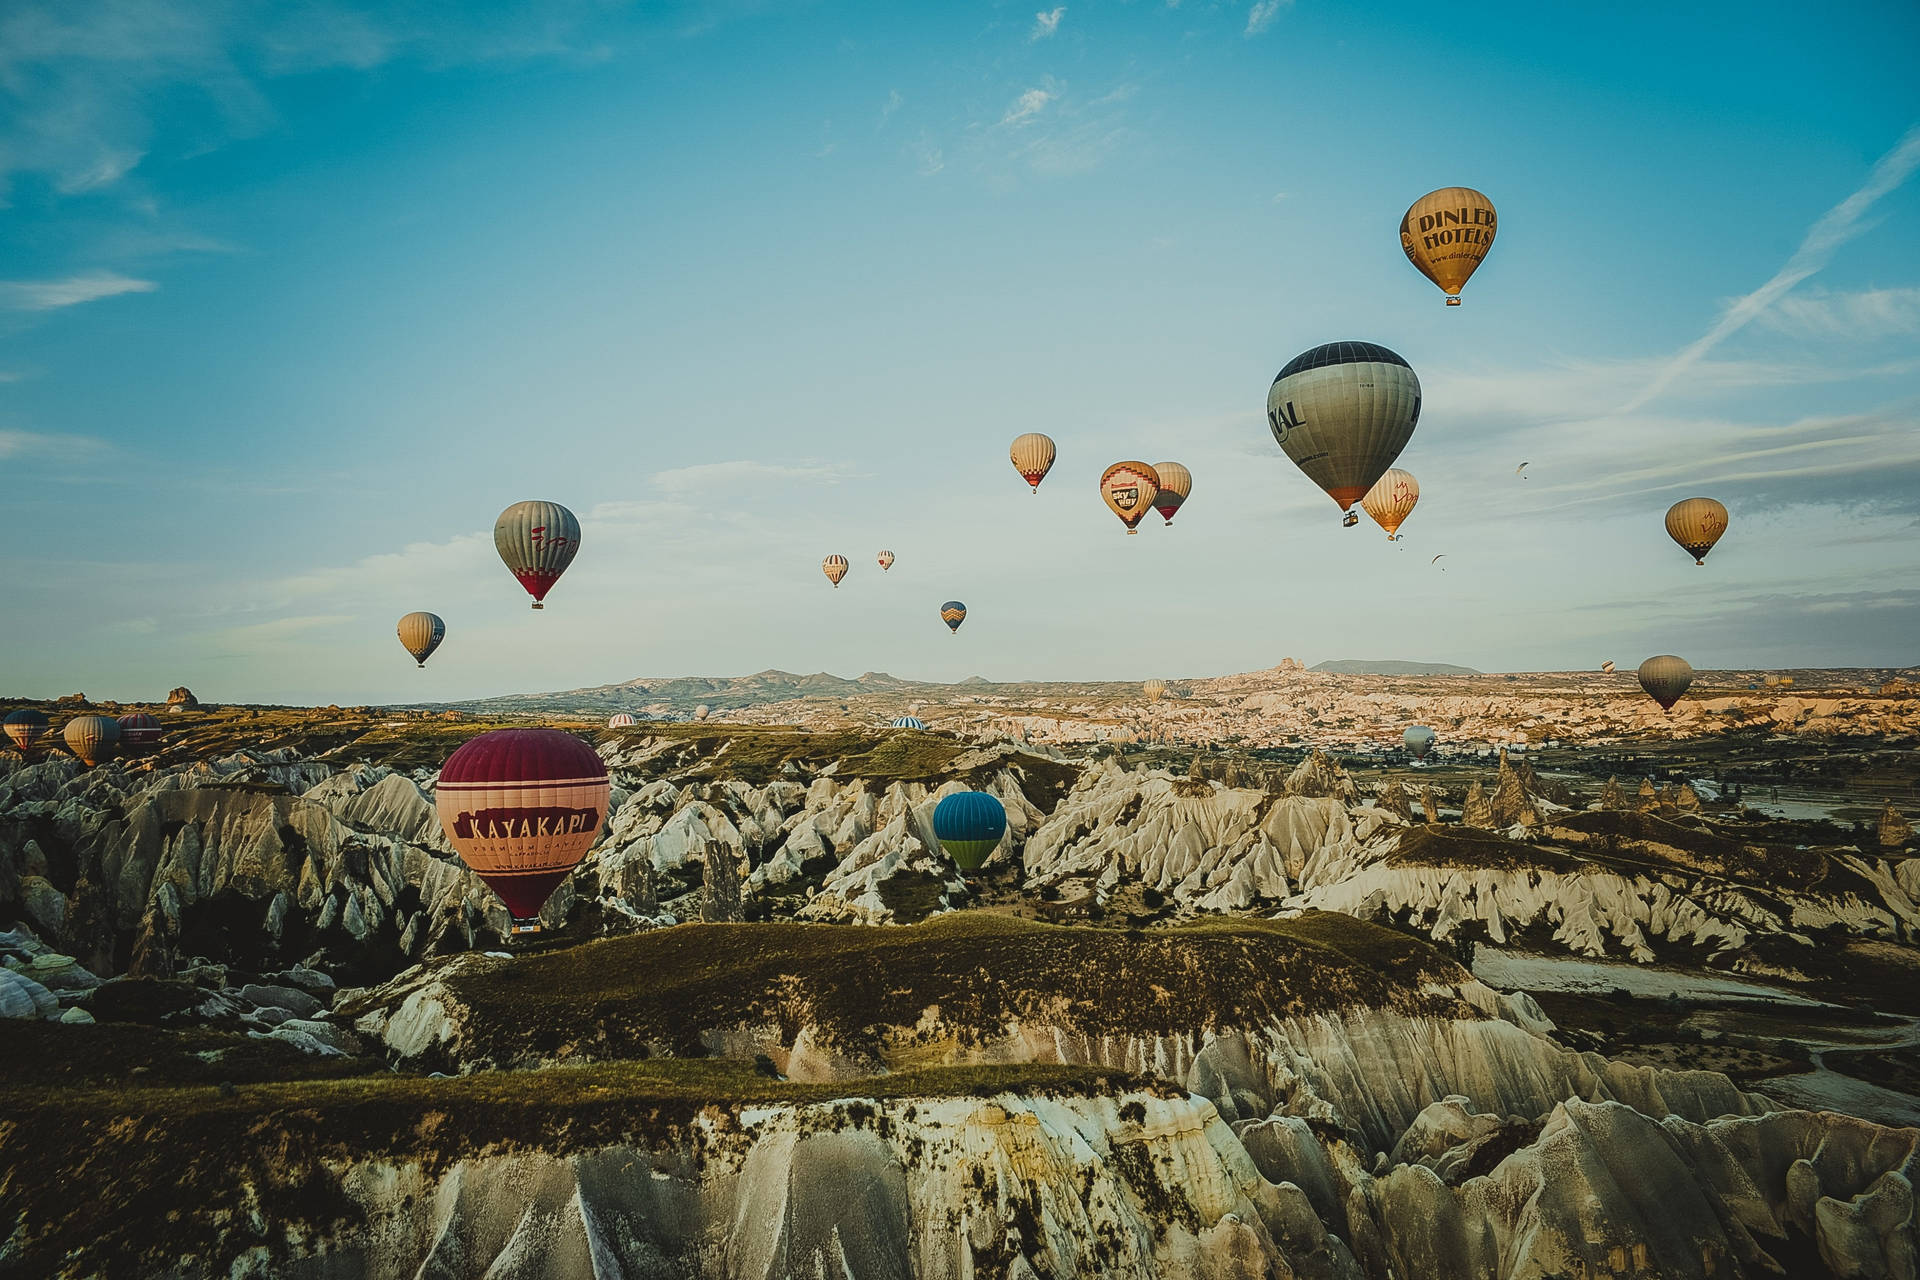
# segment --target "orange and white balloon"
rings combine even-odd
[[[1418,482],[1412,474],[1398,468],[1391,468],[1368,491],[1362,500],[1363,509],[1386,533],[1389,540],[1396,540],[1398,529],[1416,506],[1420,493]]]

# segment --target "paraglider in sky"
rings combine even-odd
[[[404,615],[399,621],[397,628],[398,637],[403,646],[415,659],[420,668],[424,668],[425,662],[442,642],[445,634],[445,622],[432,612],[416,611]]]
[[[941,800],[933,816],[934,834],[947,854],[963,872],[977,870],[998,845],[1006,830],[1007,820],[1003,802],[990,794],[974,791],[961,791],[950,794]]]
[[[1128,534],[1136,534],[1139,522],[1152,507],[1159,488],[1158,478],[1154,468],[1142,462],[1128,461],[1113,464],[1106,469],[1100,480],[1101,497],[1126,527]]]
[[[849,566],[849,562],[845,556],[835,554],[825,557],[822,562],[822,571],[836,589],[842,579],[846,576]]]
[[[1040,433],[1027,433],[1015,438],[1010,449],[1010,458],[1017,471],[1030,485],[1035,495],[1039,484],[1049,472],[1056,456],[1055,442],[1049,437]]]
[[[940,612],[941,619],[949,626],[951,632],[956,634],[967,614],[967,609],[964,603],[954,600],[946,601],[941,607]]]
[[[155,748],[163,735],[163,729],[159,721],[151,714],[136,712],[118,716],[119,738],[122,751],[131,755],[141,755]]]
[[[102,715],[79,716],[68,722],[63,731],[63,738],[70,751],[89,769],[115,755],[119,737],[119,726],[116,720]]]
[[[1616,669],[1616,663],[1612,660],[1605,660],[1600,668],[1601,673],[1612,674]]]
[[[609,719],[606,726],[610,729],[618,729],[634,726],[637,722],[635,717],[628,713],[615,713]]]
[[[1411,264],[1446,293],[1446,306],[1460,306],[1459,292],[1484,259],[1495,238],[1497,218],[1492,202],[1481,192],[1464,186],[1435,190],[1415,201],[1402,220],[1401,232],[1402,246]]]
[[[1524,461],[1515,468],[1515,475],[1523,479],[1530,478],[1525,475],[1525,470],[1531,463],[1527,461]]]
[[[1727,510],[1721,503],[1711,498],[1695,497],[1675,503],[1665,514],[1665,527],[1670,537],[1696,559],[1696,565],[1704,565],[1704,559],[1727,529],[1729,521]]]
[[[1411,726],[1403,732],[1403,745],[1417,759],[1424,759],[1431,751],[1437,740],[1437,734],[1432,728],[1425,726]]]
[[[1397,529],[1411,513],[1418,501],[1420,492],[1418,482],[1409,472],[1392,467],[1368,490],[1362,501],[1363,508],[1386,533],[1389,540],[1397,540]]]
[[[1684,660],[1674,655],[1659,655],[1645,660],[1638,669],[1638,678],[1644,690],[1665,710],[1669,710],[1684,695],[1694,678],[1693,668]]]
[[[577,554],[581,536],[580,526],[573,513],[561,505],[546,501],[530,500],[512,504],[497,518],[493,536],[499,556],[533,598],[532,609],[542,609],[545,597]]]
[[[1153,466],[1159,487],[1153,502],[1155,507],[1169,526],[1174,515],[1183,505],[1192,490],[1192,477],[1187,468],[1176,462],[1161,462]]]
[[[508,909],[516,933],[538,931],[537,914],[555,886],[569,874],[596,841],[604,823],[610,791],[607,769],[593,749],[576,736],[553,729],[508,729],[485,733],[466,742],[448,758],[440,772],[435,803],[444,831],[465,864],[496,892]]]
[[[896,559],[895,554],[890,550],[883,550],[878,553],[877,562],[883,571],[889,570]]]
[[[1297,467],[1325,491],[1346,514],[1393,464],[1419,422],[1421,385],[1407,361],[1389,349],[1369,342],[1345,341],[1321,345],[1299,355],[1282,368],[1269,391],[1267,413],[1272,436]]]
[[[1430,561],[1430,567],[1437,566],[1439,560],[1445,557],[1447,553],[1441,553],[1433,557]],[[1444,567],[1441,567],[1441,572],[1445,572]]]
[[[711,709],[709,705],[705,704],[700,704],[695,708],[694,715],[694,720],[703,722],[708,719],[711,714]]]
[[[16,747],[24,754],[32,750],[50,731],[49,719],[41,712],[32,708],[21,708],[9,714],[3,722],[6,734]]]
[[[891,721],[890,727],[898,729],[926,730],[927,726],[924,722],[913,716],[900,716]]]
[[[1165,681],[1154,677],[1143,682],[1143,691],[1150,702],[1158,702],[1165,695],[1167,687]]]

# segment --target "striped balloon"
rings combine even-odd
[[[949,627],[951,633],[956,633],[967,615],[967,609],[963,602],[956,601],[948,601],[941,606],[940,613],[941,618]]]
[[[137,712],[120,716],[117,721],[119,727],[121,749],[128,754],[143,754],[157,746],[163,735],[163,729],[159,721],[150,714]]]
[[[24,754],[35,748],[50,731],[50,722],[44,714],[34,708],[21,708],[8,715],[3,722],[5,731],[16,747]]]
[[[940,800],[933,817],[934,832],[943,849],[959,868],[965,871],[977,870],[998,846],[1008,826],[1003,802],[990,794],[973,791],[959,791]]]
[[[516,931],[528,931],[553,889],[576,867],[598,838],[606,817],[610,789],[607,768],[590,746],[571,734],[549,729],[505,729],[482,734],[457,749],[441,768],[435,806],[444,829],[463,862],[497,893],[514,919]]]
[[[616,713],[608,719],[607,726],[611,729],[618,729],[634,726],[637,722],[633,715],[626,713]]]
[[[890,550],[883,550],[878,553],[877,562],[883,571],[889,570],[892,565],[895,561],[895,554]]]
[[[1165,681],[1156,677],[1143,682],[1143,691],[1150,702],[1157,702],[1165,695],[1167,688]]]
[[[901,716],[891,721],[890,727],[899,729],[926,730],[927,726],[924,722],[913,716]]]
[[[513,504],[500,514],[494,529],[495,546],[504,563],[533,598],[533,609],[542,609],[544,598],[578,553],[582,529],[573,513],[559,504],[546,501],[530,500]]]
[[[1153,505],[1163,517],[1166,524],[1170,525],[1174,514],[1181,508],[1191,492],[1192,478],[1188,469],[1178,462],[1160,462],[1153,466],[1158,482],[1158,488]]]
[[[1601,673],[1610,674],[1616,670],[1616,663],[1612,660],[1605,660],[1600,668]]]
[[[1126,461],[1113,464],[1104,471],[1100,480],[1100,490],[1103,500],[1127,528],[1128,535],[1137,534],[1137,526],[1146,513],[1153,508],[1159,485],[1155,469],[1142,462]]]
[[[849,562],[845,556],[836,554],[825,557],[822,562],[822,571],[836,589],[840,582],[847,574],[849,567]]]
[[[75,718],[67,723],[63,731],[63,738],[69,750],[89,768],[110,759],[115,753],[119,738],[119,726],[117,720],[101,715],[88,715]]]
[[[1030,485],[1034,493],[1053,465],[1056,455],[1055,441],[1042,433],[1027,433],[1015,438],[1010,449],[1010,458],[1017,471]]]
[[[1397,540],[1397,529],[1411,513],[1418,501],[1420,494],[1418,482],[1410,473],[1398,468],[1391,468],[1380,477],[1362,499],[1362,507],[1386,533],[1389,540]]]
[[[424,668],[425,661],[437,649],[444,637],[446,628],[443,620],[432,612],[416,611],[405,615],[398,621],[397,634],[402,645],[416,660],[419,667]]]

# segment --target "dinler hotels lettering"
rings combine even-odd
[[[484,809],[457,815],[453,822],[454,836],[463,839],[518,839],[573,834],[597,828],[601,820],[600,811],[590,808],[515,808]]]
[[[1458,210],[1444,210],[1435,214],[1424,214],[1419,217],[1417,229],[1427,249],[1457,244],[1491,244],[1496,230],[1496,214],[1492,208],[1476,209],[1463,207]]]

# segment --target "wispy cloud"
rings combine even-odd
[[[1796,336],[1868,340],[1920,331],[1920,288],[1891,288],[1844,292],[1811,291],[1806,294],[1783,297],[1759,319],[1763,327]]]
[[[1023,127],[1039,116],[1056,95],[1048,89],[1036,87],[1026,90],[1009,107],[999,123],[1003,126]]]
[[[910,149],[915,160],[917,172],[922,176],[931,176],[942,171],[945,166],[944,150],[923,132]]]
[[[888,97],[881,110],[879,119],[880,125],[884,126],[904,103],[904,99],[898,89],[890,90]]]
[[[1276,19],[1281,9],[1290,4],[1292,0],[1256,0],[1249,11],[1244,34],[1249,37],[1260,34],[1268,29]]]
[[[745,460],[700,464],[658,472],[651,478],[655,487],[672,496],[724,487],[731,488],[750,483],[774,481],[834,482],[851,475],[850,469],[844,464],[830,463],[776,464]]]
[[[134,278],[109,271],[94,271],[60,279],[37,281],[0,281],[0,308],[19,311],[46,311],[77,305],[123,294],[153,292],[159,287],[153,282]]]
[[[99,453],[105,447],[98,441],[87,437],[67,435],[37,433],[12,429],[0,429],[0,460],[28,456],[69,458]],[[0,374],[0,381],[7,381],[18,375]]]
[[[1916,125],[1877,162],[1864,185],[1813,223],[1797,250],[1774,276],[1757,289],[1729,303],[1708,332],[1667,361],[1651,381],[1623,407],[1623,412],[1632,412],[1647,404],[1725,339],[1764,313],[1792,288],[1824,268],[1836,250],[1861,232],[1864,218],[1879,200],[1905,183],[1920,164],[1920,125]]]
[[[263,650],[278,651],[290,640],[307,632],[354,621],[354,615],[328,614],[279,618],[266,621],[221,629],[209,637],[219,651],[236,656],[249,655]]]
[[[1053,36],[1059,28],[1067,8],[1063,5],[1056,7],[1049,11],[1042,11],[1035,14],[1035,24],[1030,35],[1030,40],[1037,41]]]

